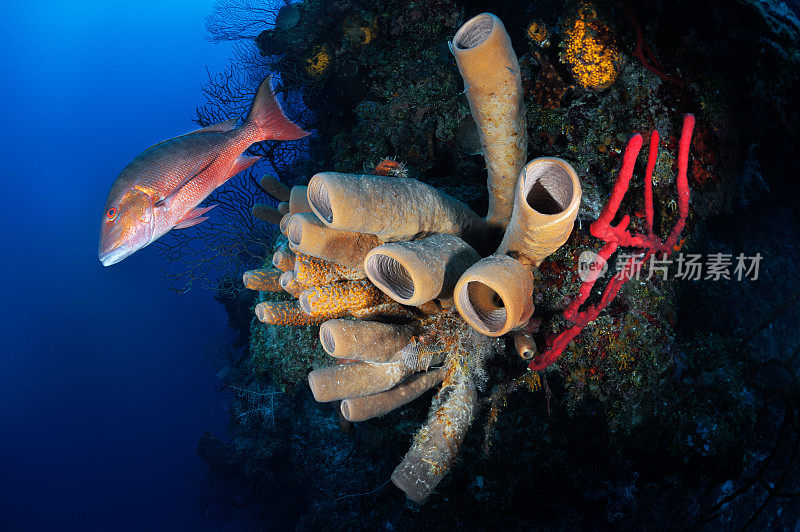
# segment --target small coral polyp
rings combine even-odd
[[[543,157],[527,162],[527,139],[519,65],[501,20],[486,12],[466,22],[450,43],[465,85],[471,113],[477,125],[488,172],[489,211],[483,218],[463,203],[416,179],[391,175],[396,164],[381,163],[372,176],[322,171],[311,178],[308,186],[289,189],[269,178],[262,184],[281,203],[277,209],[258,206],[253,215],[278,224],[286,238],[272,257],[275,270],[246,272],[244,284],[253,289],[274,290],[275,281],[298,301],[260,302],[254,312],[266,324],[299,325],[320,324],[320,345],[338,364],[310,372],[308,382],[316,401],[340,401],[341,414],[350,421],[364,421],[399,408],[441,383],[428,418],[414,438],[410,449],[392,475],[392,480],[413,502],[424,503],[451,467],[474,416],[479,391],[484,384],[484,362],[501,348],[500,336],[512,333],[516,350],[525,360],[534,357],[536,346],[526,328],[533,313],[534,269],[566,242],[573,229],[582,197],[581,183],[571,164],[559,158]]]

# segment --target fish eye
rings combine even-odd
[[[107,211],[107,220],[112,221],[116,218],[117,214],[117,210],[114,206]]]

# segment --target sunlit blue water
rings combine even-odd
[[[201,498],[205,467],[194,451],[203,430],[224,430],[227,416],[202,348],[209,338],[223,334],[226,316],[207,291],[181,296],[170,293],[154,267],[159,259],[150,248],[113,267],[104,269],[96,258],[99,220],[108,189],[116,175],[137,153],[157,141],[191,129],[195,106],[202,102],[201,88],[207,69],[221,70],[230,48],[205,41],[204,17],[211,11],[211,0],[103,2],[53,0],[4,6],[0,24],[3,46],[1,97],[3,103],[2,252],[2,344],[0,358],[0,530],[56,530],[208,529]]]

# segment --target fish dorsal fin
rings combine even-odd
[[[193,175],[190,175],[181,180],[174,188],[161,199],[155,203],[155,207],[162,207],[169,211],[171,202],[185,185],[208,169],[215,161],[215,159],[211,159],[206,165]]]
[[[147,152],[157,146],[176,141],[178,139],[183,139],[199,133],[220,132],[227,132],[236,129],[237,119],[231,119],[207,127],[188,132],[173,138],[164,140],[149,147],[143,153]]]
[[[231,119],[226,121],[225,121],[202,128],[191,132],[186,134],[192,134],[210,132],[225,132],[230,131],[236,128],[237,119]]]

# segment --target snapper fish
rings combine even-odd
[[[259,87],[248,115],[243,124],[237,128],[236,120],[230,120],[160,142],[140,154],[122,170],[111,187],[106,203],[102,222],[98,256],[104,266],[115,264],[156,240],[171,230],[191,227],[207,219],[206,213],[215,206],[197,207],[215,189],[259,160],[259,156],[250,156],[243,154],[252,144],[266,140],[292,140],[304,137],[309,134],[287,118],[281,109],[272,91],[269,76]]]

